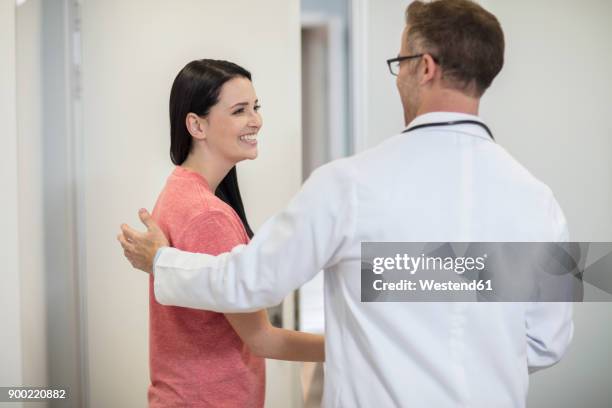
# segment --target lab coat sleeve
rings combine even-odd
[[[248,245],[239,245],[229,252],[216,256],[183,252],[173,248],[165,248],[160,251],[154,266],[154,290],[157,301],[164,305],[172,305],[223,312],[249,312],[279,304],[287,294],[315,276],[317,272],[337,262],[354,231],[356,212],[356,196],[353,179],[339,161],[328,164],[315,171],[285,210],[268,220],[260,229]]]
[[[560,361],[572,340],[574,327],[573,322],[573,304],[568,302],[530,303],[526,311],[527,355],[529,371],[531,373],[551,366]],[[569,232],[565,218],[559,205],[551,194],[550,216],[555,227],[554,235],[556,242],[569,242]]]

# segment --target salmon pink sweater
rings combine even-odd
[[[154,298],[153,279],[151,275],[150,282],[150,386],[147,394],[150,408],[195,407],[261,408],[264,402],[265,376],[265,359],[254,356],[235,332],[223,314],[214,312],[180,307],[160,305]],[[248,243],[248,237],[240,219],[233,209],[214,195],[205,179],[198,173],[180,167],[176,167],[158,198],[153,215],[173,246],[179,249],[216,255],[231,250],[235,245]]]

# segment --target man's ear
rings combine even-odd
[[[193,113],[188,113],[186,117],[186,127],[191,136],[199,140],[203,140],[206,139],[206,118],[201,117]]]
[[[420,67],[422,75],[421,78],[421,85],[431,82],[436,76],[440,68],[435,62],[432,56],[428,54],[424,54],[421,61],[421,67]]]

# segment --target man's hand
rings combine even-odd
[[[153,272],[153,262],[158,249],[165,246],[169,246],[169,242],[162,231],[152,218],[146,209],[141,209],[138,214],[140,219],[147,228],[147,231],[143,233],[135,230],[126,224],[121,225],[122,233],[117,236],[117,238],[124,250],[124,254],[133,267],[149,273]]]

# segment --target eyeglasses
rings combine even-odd
[[[387,60],[387,64],[392,75],[397,76],[399,72],[400,68],[400,64],[402,61],[424,57],[425,53],[413,55],[407,56],[399,56],[395,58],[389,59]],[[439,64],[438,60],[435,56],[431,56],[433,60],[436,64]]]

